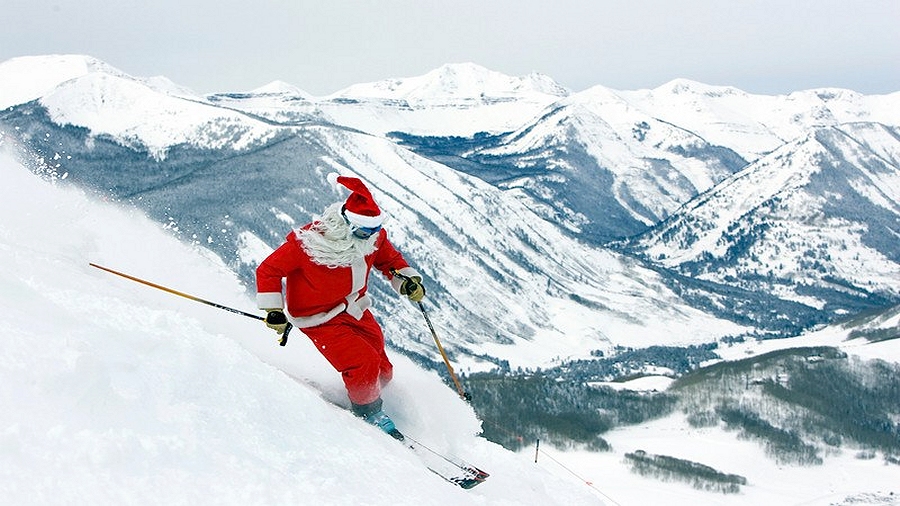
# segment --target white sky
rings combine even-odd
[[[900,90],[900,1],[894,0],[560,0],[546,1],[524,0],[358,0],[156,0],[152,1],[64,0],[4,0],[0,12],[0,61],[17,56],[60,53],[92,55],[136,77],[164,76],[199,93],[249,90],[280,79],[315,95],[327,95],[354,84],[391,78],[419,76],[446,63],[472,62],[515,77],[539,71],[576,92],[598,84],[617,89],[652,88],[678,77],[716,85],[731,85],[753,93],[777,94],[818,87],[844,87],[864,93],[888,93]]]

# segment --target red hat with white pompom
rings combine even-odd
[[[326,179],[334,186],[342,185],[352,192],[345,201],[343,212],[347,219],[356,226],[368,228],[376,228],[383,224],[385,216],[375,202],[370,192],[361,179],[354,177],[342,176],[337,173],[329,173]]]

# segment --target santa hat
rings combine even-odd
[[[342,185],[351,191],[344,205],[344,214],[351,223],[359,227],[374,228],[382,225],[385,216],[375,202],[369,190],[359,178],[344,176],[334,173],[329,173],[326,178],[334,186]]]

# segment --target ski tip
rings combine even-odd
[[[490,474],[484,471],[473,466],[467,466],[467,471],[472,474],[477,479],[483,480],[490,476]]]
[[[468,466],[465,470],[465,476],[451,479],[453,483],[464,489],[470,489],[482,483],[490,476],[489,473],[474,467]]]

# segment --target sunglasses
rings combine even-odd
[[[360,239],[367,239],[373,235],[377,233],[382,229],[381,225],[374,227],[365,227],[359,226],[352,224],[350,220],[346,217],[346,209],[343,205],[341,209],[341,214],[345,222],[350,225],[353,230],[352,233],[354,236]]]
[[[375,227],[355,227],[352,233],[356,237],[362,239],[366,239],[379,232],[383,228],[380,226]]]

